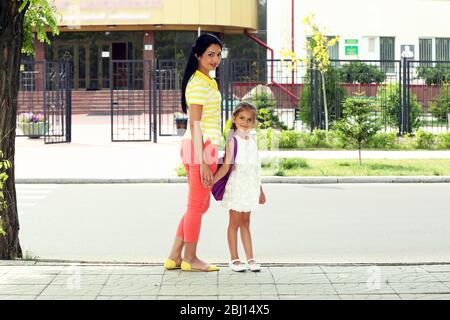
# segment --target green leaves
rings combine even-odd
[[[50,40],[47,36],[47,27],[53,35],[58,35],[59,31],[56,18],[53,12],[56,12],[56,7],[50,6],[47,0],[24,0],[19,10],[19,12],[23,11],[28,5],[24,19],[24,38],[22,48],[22,52],[28,55],[34,54],[33,37],[33,32],[35,32],[38,40],[49,44]]]
[[[4,183],[9,177],[6,171],[12,167],[11,162],[8,160],[4,159],[4,155],[2,151],[0,149],[0,212],[2,212],[7,206],[7,204],[4,198],[3,187],[4,187]],[[0,235],[2,230],[1,227],[1,223],[0,225]]]

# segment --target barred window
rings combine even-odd
[[[431,61],[432,59],[432,39],[419,39],[419,56],[420,60],[427,61]]]
[[[380,37],[380,60],[390,60],[394,61],[395,59],[395,38],[393,37]],[[390,73],[394,73],[395,71],[395,63],[393,62],[382,62],[381,65],[381,69],[385,72]]]
[[[436,60],[439,61],[450,61],[450,38],[436,38]]]

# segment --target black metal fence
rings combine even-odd
[[[43,136],[46,144],[71,142],[71,80],[70,63],[61,61],[56,62],[52,61],[25,61],[21,63],[20,76],[20,85],[17,104],[17,117],[16,136],[23,137],[37,138]]]

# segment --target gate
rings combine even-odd
[[[111,104],[111,139],[113,142],[130,141],[152,141],[157,142],[156,123],[156,114],[155,109],[156,105],[155,80],[153,65],[152,61],[136,60],[112,60],[110,64]]]
[[[64,143],[71,142],[71,66],[69,62],[59,61],[21,61],[20,78],[20,85],[18,97],[17,112],[18,112],[16,132],[16,137],[23,137],[38,138],[43,136],[45,144]]]

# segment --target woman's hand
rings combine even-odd
[[[211,169],[209,165],[203,163],[203,164],[200,165],[200,173],[201,181],[204,187],[211,187],[213,183],[213,175]]]
[[[265,204],[266,200],[266,198],[264,193],[262,189],[261,188],[259,199],[259,204]]]

